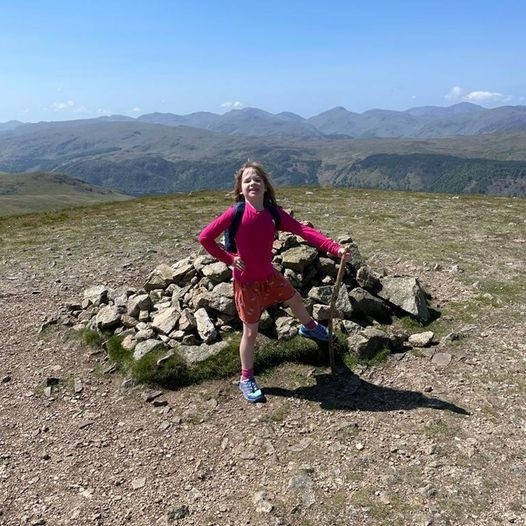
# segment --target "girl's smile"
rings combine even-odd
[[[265,187],[265,183],[254,168],[247,168],[243,173],[241,183],[241,191],[246,200],[255,206],[258,205],[262,206],[264,197]]]

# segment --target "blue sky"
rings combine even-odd
[[[278,0],[110,1],[90,0],[86,2],[0,0],[0,123],[14,119],[27,122],[88,118],[117,113],[133,116],[156,111],[183,114],[199,111],[222,113],[232,108],[257,107],[273,113],[290,110],[306,118],[339,105],[357,113],[374,108],[401,110],[424,105],[444,106],[467,100],[487,107],[526,104],[526,2],[521,0],[477,1],[468,0],[316,1]]]

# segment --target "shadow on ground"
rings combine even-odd
[[[266,387],[264,391],[266,395],[273,396],[290,397],[304,399],[320,403],[320,407],[327,410],[366,411],[374,412],[402,410],[412,410],[418,408],[429,408],[450,411],[458,414],[467,415],[471,414],[466,410],[452,403],[436,398],[428,397],[417,391],[395,389],[376,385],[361,379],[349,369],[345,368],[340,370],[338,375],[325,374],[315,375],[316,385],[303,387],[292,390],[276,387]]]

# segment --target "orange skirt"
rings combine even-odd
[[[267,308],[272,305],[290,300],[296,292],[288,280],[283,275],[276,271],[274,275],[263,281],[248,283],[239,283],[234,280],[234,298],[239,317],[244,323],[254,323],[258,322],[263,311]]]

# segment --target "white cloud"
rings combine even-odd
[[[75,107],[75,102],[72,100],[69,100],[65,101],[57,102],[53,103],[52,108],[55,111],[60,111],[66,109],[71,109]]]
[[[472,91],[465,96],[464,100],[472,102],[500,102],[509,101],[510,97],[498,92],[480,91]]]
[[[450,90],[445,96],[444,94],[444,98],[451,101],[459,100],[461,98],[464,91],[460,86],[455,86],[450,89]]]
[[[135,107],[130,110],[131,113],[140,113],[142,111],[140,107]]]
[[[102,115],[109,115],[113,112],[112,111],[111,109],[103,108],[98,108],[96,111],[97,114]]]
[[[244,105],[242,102],[238,101],[233,101],[235,102],[225,102],[220,105],[222,108],[233,109],[240,109],[244,107]]]
[[[444,97],[446,99],[453,102],[459,101],[463,101],[475,103],[507,102],[512,100],[513,97],[497,92],[492,92],[484,90],[476,90],[466,93],[466,90],[459,86],[453,86]]]

